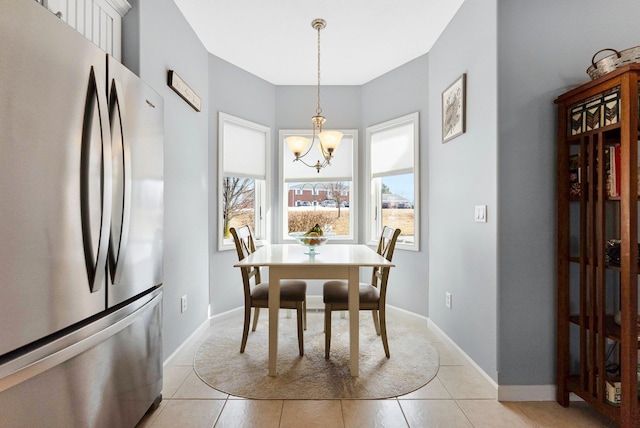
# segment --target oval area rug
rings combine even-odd
[[[398,311],[387,310],[387,329],[391,357],[387,359],[384,353],[381,337],[376,335],[370,311],[360,311],[360,377],[352,377],[349,372],[349,351],[348,318],[341,318],[338,311],[333,313],[330,360],[324,359],[324,313],[311,310],[307,312],[307,329],[304,333],[304,357],[298,354],[295,312],[287,319],[285,310],[280,310],[277,377],[268,377],[268,312],[263,308],[255,333],[250,331],[245,352],[239,353],[242,333],[242,315],[213,324],[210,333],[194,355],[194,368],[198,376],[211,387],[234,396],[256,399],[378,399],[400,396],[422,387],[435,377],[439,366],[439,354],[427,337],[427,320]]]

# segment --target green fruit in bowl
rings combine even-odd
[[[318,223],[315,226],[311,228],[308,232],[305,233],[305,236],[323,236],[323,232]]]

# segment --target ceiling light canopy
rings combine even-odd
[[[294,162],[299,161],[309,167],[316,168],[318,173],[323,168],[330,165],[335,151],[338,147],[341,141],[343,134],[337,131],[323,131],[322,126],[326,120],[322,113],[322,109],[320,105],[320,83],[321,79],[320,64],[320,32],[326,25],[326,21],[322,19],[314,19],[311,24],[313,28],[317,30],[317,102],[316,115],[312,117],[313,131],[311,139],[300,136],[290,136],[285,139],[290,150],[295,156]],[[319,142],[319,150],[324,160],[319,160],[314,164],[307,163],[302,158],[308,155],[316,141],[316,138]]]

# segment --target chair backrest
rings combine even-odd
[[[388,261],[392,261],[393,254],[395,249],[396,242],[398,237],[401,232],[401,229],[394,229],[387,226],[384,226],[378,245],[377,252],[381,255],[385,257]]]
[[[253,233],[250,226],[247,225],[236,228],[231,226],[230,231],[233,237],[239,261],[240,261],[255,252],[255,246]],[[243,280],[243,284],[245,289],[245,293],[250,293],[250,279],[255,276],[255,285],[261,284],[261,279],[259,267],[242,267],[241,270]]]
[[[401,229],[397,228],[396,229],[384,226],[378,245],[377,252],[391,262],[394,253],[397,239],[401,232]],[[386,292],[390,268],[388,267],[374,267],[373,269],[371,286],[379,287],[380,291],[380,300],[383,305],[386,298]]]

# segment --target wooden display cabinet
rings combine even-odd
[[[630,64],[568,92],[555,99],[558,108],[557,243],[557,401],[564,406],[570,405],[570,393],[574,393],[623,427],[636,427],[640,425],[638,398],[638,200],[639,89],[640,64]],[[606,380],[613,377],[620,381],[620,404],[613,404],[605,398]],[[620,326],[613,319],[618,312],[621,316]]]

